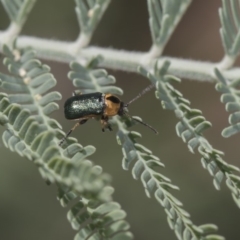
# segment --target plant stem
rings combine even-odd
[[[137,72],[137,67],[144,64],[144,67],[151,71],[157,59],[149,59],[146,63],[146,52],[133,52],[122,50],[90,46],[80,50],[74,51],[74,46],[76,42],[69,42],[50,40],[27,36],[19,36],[17,43],[18,47],[22,48],[27,47],[33,47],[37,52],[37,56],[43,59],[68,63],[71,61],[76,60],[79,62],[84,59],[90,59],[100,54],[104,59],[100,66],[111,69],[128,71],[131,72]],[[185,59],[164,56],[159,58],[159,64],[167,60],[171,61],[171,65],[169,69],[169,73],[182,78],[194,80],[213,82],[215,81],[214,72],[214,68],[222,65],[217,63]],[[224,65],[222,72],[229,80],[234,80],[240,76],[240,68],[234,68],[226,70]],[[0,36],[4,32],[0,32]]]

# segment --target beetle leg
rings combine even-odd
[[[80,125],[81,125],[87,122],[88,119],[85,119],[81,120],[74,125],[65,136],[66,137],[63,137],[59,143],[59,146],[61,146],[64,142],[75,129],[77,127]]]
[[[111,126],[108,122],[108,117],[102,116],[101,120],[102,130],[104,133],[106,128],[108,128],[111,132],[112,130]]]
[[[87,122],[88,120],[89,119],[84,119],[79,122],[80,124],[81,125]]]
[[[106,132],[105,131],[106,122],[104,118],[102,117],[101,121],[102,131],[102,132]]]

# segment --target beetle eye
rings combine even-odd
[[[120,103],[120,101],[117,97],[113,96],[110,96],[105,99],[112,101],[114,103]]]

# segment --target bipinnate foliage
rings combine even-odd
[[[0,78],[1,88],[6,91],[10,91],[13,92],[7,95],[11,103],[19,103],[25,109],[29,110],[30,113],[35,116],[39,122],[44,124],[49,129],[56,129],[57,132],[60,127],[59,123],[55,120],[47,116],[59,108],[57,103],[54,102],[61,99],[61,94],[55,91],[47,92],[56,85],[56,81],[52,74],[50,74],[50,69],[47,65],[43,65],[39,60],[35,59],[35,52],[31,49],[25,49],[20,52],[20,51],[16,49],[12,51],[4,44],[3,51],[6,56],[8,56],[4,59],[4,63],[7,67],[10,73],[16,76],[11,76],[0,73]]]
[[[240,27],[239,29],[240,23],[240,9],[237,1],[235,0],[222,0],[222,8],[219,9],[219,14],[222,27],[220,30],[220,34],[222,39],[222,41],[226,55],[231,56],[229,57],[235,58],[239,54],[240,48]]]
[[[67,217],[73,229],[78,230],[75,240],[122,239],[132,239],[133,235],[129,230],[129,225],[125,220],[126,213],[122,210],[120,205],[112,200],[112,194],[114,190],[111,186],[111,177],[87,159],[96,149],[92,146],[82,147],[75,138],[69,137],[64,145],[59,147],[59,142],[65,134],[61,129],[61,125],[48,115],[59,109],[56,101],[61,100],[61,94],[51,90],[57,83],[48,66],[43,64],[35,58],[35,51],[24,46],[34,46],[41,57],[48,59],[66,62],[75,59],[70,65],[71,69],[68,75],[73,84],[82,93],[98,92],[122,95],[123,91],[117,87],[108,85],[115,83],[115,78],[109,75],[105,69],[96,69],[99,63],[103,66],[136,72],[136,66],[141,65],[139,69],[140,73],[147,77],[156,87],[156,96],[161,102],[164,109],[173,110],[179,121],[176,126],[177,135],[185,142],[192,153],[199,151],[202,164],[212,176],[215,188],[219,190],[223,179],[226,179],[226,183],[236,203],[240,208],[240,177],[238,168],[224,161],[222,152],[213,148],[203,134],[206,129],[211,127],[211,123],[205,119],[200,110],[191,108],[190,103],[181,93],[172,86],[171,82],[180,82],[178,78],[168,74],[168,72],[189,78],[211,80],[215,77],[218,81],[215,89],[222,93],[221,101],[226,104],[226,110],[231,112],[229,119],[230,125],[221,132],[224,137],[229,137],[239,132],[240,127],[239,123],[240,115],[238,79],[231,82],[239,71],[224,71],[233,65],[240,50],[240,13],[238,0],[222,0],[222,7],[219,11],[221,26],[220,32],[225,52],[225,56],[221,62],[217,63],[218,70],[215,63],[203,63],[199,61],[170,58],[174,68],[169,68],[169,64],[161,55],[174,30],[190,4],[192,0],[147,0],[149,13],[150,30],[153,42],[152,47],[147,53],[132,52],[88,46],[95,29],[102,17],[111,0],[75,0],[77,16],[81,31],[75,42],[66,42],[22,36],[18,36],[18,43],[22,50],[15,48],[14,40],[19,34],[36,0],[1,0],[11,22],[8,29],[0,32],[0,44],[2,52],[6,55],[4,62],[11,74],[0,74],[0,124],[6,128],[2,136],[4,145],[11,150],[32,161],[36,164],[43,178],[48,184],[55,183],[59,190],[58,199],[63,207],[70,206]],[[218,228],[212,224],[197,226],[190,220],[190,215],[184,210],[181,202],[171,193],[178,188],[169,178],[159,172],[164,165],[148,148],[137,142],[141,135],[137,132],[128,130],[137,122],[126,117],[114,117],[110,122],[118,126],[117,139],[122,148],[123,154],[122,166],[124,170],[132,169],[132,175],[134,179],[141,179],[145,192],[148,197],[154,196],[166,212],[168,222],[178,239],[191,240],[219,240],[224,238],[214,234]],[[7,47],[4,43],[10,44],[11,48]],[[86,65],[80,64],[86,62],[91,59]],[[191,64],[186,68],[186,62]],[[216,76],[212,75],[214,69]],[[102,60],[99,54],[103,56]]]
[[[95,29],[97,25],[104,13],[106,9],[110,2],[110,0],[85,0],[87,1],[79,0],[75,0],[76,4],[75,10],[77,15],[79,24],[81,29],[81,33],[83,33],[87,35],[92,34]]]
[[[110,75],[108,75],[107,71],[104,69],[96,69],[96,65],[97,67],[99,63],[103,59],[99,56],[95,58],[94,58],[90,61],[89,61],[85,67],[80,64],[76,62],[74,62],[70,63],[70,66],[71,70],[68,74],[69,79],[72,80],[74,86],[78,88],[80,92],[84,93],[99,92],[106,93],[110,93],[120,95],[124,94],[123,93],[122,89],[119,88],[115,86],[109,86],[109,84],[114,84],[116,81],[114,77]]]
[[[236,174],[240,172],[239,167],[229,164],[223,160],[223,152],[213,148],[208,141],[203,135],[203,131],[211,126],[210,122],[206,121],[199,110],[190,108],[190,102],[184,98],[182,94],[171,85],[171,81],[175,81],[179,82],[181,80],[166,73],[170,64],[169,62],[165,62],[161,69],[154,68],[154,74],[147,72],[144,68],[140,67],[139,70],[143,75],[149,78],[152,82],[156,84],[157,91],[156,92],[156,96],[161,102],[164,109],[173,110],[179,121],[176,126],[177,135],[183,139],[192,153],[197,149],[202,156],[201,161],[203,167],[207,169],[211,176],[213,176],[213,183],[216,189],[219,190],[222,180],[226,177],[226,183],[232,194],[234,200],[238,207],[240,207],[240,176]]]
[[[148,0],[149,19],[149,23],[153,42],[155,45],[162,48],[167,42],[179,21],[179,19],[183,12],[185,11],[191,0]]]
[[[137,139],[141,137],[141,134],[137,132],[128,130],[131,127],[136,123],[127,117],[114,117],[111,123],[118,126],[117,141],[122,147],[123,157],[122,164],[123,170],[129,170],[131,164],[135,162],[132,168],[132,175],[134,179],[141,179],[143,186],[148,197],[154,196],[164,209],[167,215],[167,220],[171,229],[174,231],[178,239],[190,240],[191,239],[208,239],[217,240],[224,239],[223,237],[214,234],[217,230],[216,226],[212,224],[207,224],[199,226],[194,225],[190,219],[190,215],[182,207],[182,203],[175,197],[171,193],[172,190],[180,190],[176,185],[172,184],[170,179],[159,172],[158,168],[165,167],[158,157],[154,156],[150,150],[141,144],[137,143]],[[98,56],[97,58],[93,59],[84,67],[78,63],[72,62],[70,65],[72,69],[68,76],[75,86],[84,93],[94,92],[98,91],[114,93],[117,91],[119,92],[118,88],[110,86],[106,87],[105,85],[114,83],[115,81],[113,77],[108,75],[106,71],[102,69],[93,69],[101,60]],[[141,120],[138,116],[133,118]]]
[[[218,78],[218,82],[216,85],[216,90],[222,93],[221,98],[221,102],[225,104],[226,111],[231,112],[230,116],[229,117],[229,122],[230,126],[226,127],[222,132],[222,136],[227,137],[229,137],[235,134],[239,133],[240,129],[240,91],[236,88],[240,86],[240,79],[236,79],[236,80],[231,82],[223,76],[221,72],[217,69],[215,69],[215,73],[217,80]]]
[[[129,231],[129,225],[124,219],[126,215],[125,211],[123,211],[118,203],[111,201],[105,202],[101,202],[94,200],[93,196],[83,197],[79,198],[78,194],[68,188],[64,189],[60,188],[59,189],[58,199],[63,207],[65,207],[73,201],[75,201],[71,208],[68,212],[67,217],[73,229],[78,230],[78,232],[74,239],[76,240],[89,239],[112,239],[116,240],[121,239],[126,239],[124,240],[132,239],[132,235]],[[102,197],[110,196],[113,192],[113,188],[108,187],[104,189],[101,193]],[[80,173],[83,174],[83,171]]]
[[[124,219],[126,214],[121,208],[119,204],[110,200],[114,189],[109,185],[111,179],[108,174],[103,173],[101,167],[93,165],[93,163],[86,158],[96,150],[93,146],[88,146],[84,147],[77,143],[75,138],[68,139],[68,146],[63,150],[58,144],[60,139],[65,135],[59,128],[61,127],[57,121],[49,117],[49,114],[56,110],[59,106],[53,101],[61,99],[61,95],[57,92],[49,92],[57,82],[49,72],[49,67],[42,65],[40,61],[35,59],[34,51],[30,49],[19,50],[17,49],[11,50],[6,46],[4,46],[4,52],[7,56],[3,61],[12,75],[1,74],[1,87],[4,92],[0,92],[0,123],[7,128],[3,134],[3,141],[5,146],[10,149],[36,163],[43,178],[49,183],[56,183],[60,192],[58,198],[63,206],[68,205],[73,199],[75,203],[68,212],[68,218],[73,228],[79,231],[74,239],[132,239],[132,234],[128,231],[129,225]],[[7,94],[8,90],[12,92]]]
[[[219,240],[224,239],[222,236],[214,234],[217,230],[217,226],[212,224],[208,224],[197,226],[191,221],[189,213],[184,210],[182,203],[170,192],[173,190],[180,190],[176,185],[172,184],[170,179],[159,172],[156,168],[160,167],[161,168],[165,166],[158,157],[154,156],[150,150],[144,146],[136,142],[136,139],[142,136],[137,132],[127,130],[127,127],[132,126],[133,123],[127,119],[124,123],[116,119],[119,129],[117,136],[118,143],[122,146],[123,156],[124,156],[122,162],[123,169],[128,170],[131,163],[135,161],[132,168],[132,174],[134,179],[141,179],[143,186],[148,197],[154,196],[164,209],[167,215],[167,220],[170,227],[175,233],[178,239],[190,240],[191,239],[210,239]]]
[[[21,27],[25,22],[27,18],[29,12],[30,12],[36,1],[37,0],[1,0],[2,3],[11,21],[20,26]]]

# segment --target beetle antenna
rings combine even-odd
[[[124,115],[125,115],[131,119],[147,127],[152,130],[155,134],[158,134],[158,131],[150,125],[140,120],[134,118],[129,115],[125,112],[124,111]]]
[[[126,107],[132,103],[133,102],[140,98],[142,96],[149,91],[156,85],[154,84],[152,84],[147,87],[134,98],[132,100],[125,104],[125,108]]]
[[[155,134],[158,134],[158,131],[150,125],[144,122],[137,119],[135,119],[131,117],[131,119],[132,119],[137,122],[147,127],[152,130]]]

